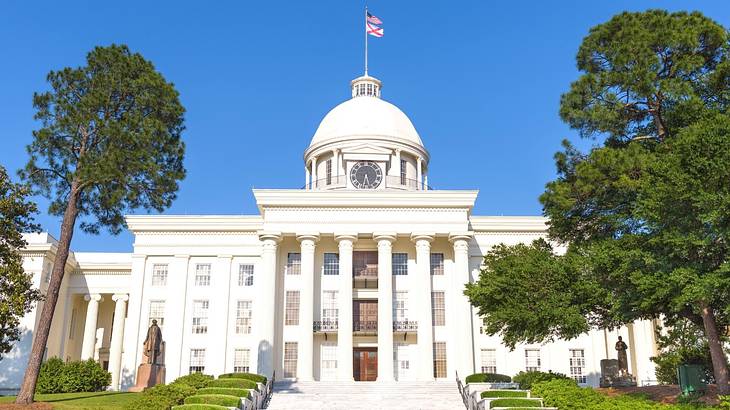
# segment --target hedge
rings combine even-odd
[[[212,404],[219,405],[227,407],[238,407],[241,403],[241,398],[237,396],[226,395],[218,394],[197,394],[185,398],[184,404]]]
[[[466,383],[508,383],[512,381],[511,377],[506,375],[494,373],[476,373],[466,377],[465,382]]]
[[[232,388],[253,389],[258,390],[256,382],[249,380],[245,379],[229,378],[220,379],[209,381],[205,387],[217,387]]]
[[[221,374],[218,378],[238,378],[251,380],[259,383],[266,384],[267,380],[266,376],[250,373],[229,373],[225,374]]]
[[[481,398],[527,398],[527,391],[507,390],[488,390],[481,393]]]
[[[196,394],[220,394],[233,396],[246,398],[250,397],[250,389],[234,388],[212,387],[207,387],[198,390]]]
[[[228,407],[212,404],[185,404],[183,405],[173,406],[171,410],[229,410]]]
[[[133,400],[125,404],[123,408],[126,410],[143,410],[147,409],[154,410],[167,410],[174,405],[182,404],[185,398],[196,393],[196,388],[183,383],[173,383],[168,385],[159,385],[146,389]]]
[[[536,383],[558,379],[568,380],[572,380],[565,375],[561,373],[546,372],[534,371],[529,371],[527,372],[520,372],[513,377],[513,381],[519,384],[520,389],[527,390],[531,389],[532,385]]]
[[[675,410],[695,408],[689,405],[673,405],[657,403],[641,397],[628,395],[613,396],[609,397],[591,388],[581,388],[572,380],[553,380],[545,382],[536,383],[532,390],[532,395],[543,399],[546,406],[557,407],[561,410],[603,410],[607,409],[616,410]]]
[[[207,386],[209,382],[215,378],[213,376],[200,373],[191,373],[191,374],[177,378],[171,384],[184,384],[193,387],[197,389],[202,388]]]
[[[56,357],[52,357],[42,364],[38,378],[36,388],[36,393],[65,393],[88,392],[103,391],[111,382],[111,374],[101,368],[99,364],[92,359],[84,361],[77,361],[65,362],[61,359]]]
[[[542,407],[542,404],[540,400],[533,399],[517,398],[506,398],[502,399],[497,399],[490,402],[490,408],[499,407]]]

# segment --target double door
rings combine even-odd
[[[377,348],[373,347],[366,348],[353,348],[353,377],[355,381],[376,381],[377,375]]]

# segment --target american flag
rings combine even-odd
[[[367,13],[367,20],[369,23],[378,24],[382,24],[382,21],[377,17],[368,12]]]
[[[377,26],[383,22],[377,17],[366,11],[366,33],[373,36],[378,37],[383,37],[384,33],[384,28]]]

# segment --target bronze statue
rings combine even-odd
[[[160,364],[159,356],[161,347],[162,339],[162,334],[160,329],[157,324],[157,320],[153,319],[152,321],[152,325],[149,327],[146,338],[143,344],[144,348],[144,353],[147,357],[147,364]]]
[[[615,345],[615,348],[617,352],[618,358],[618,364],[619,376],[624,376],[628,375],[628,366],[627,351],[628,347],[626,343],[622,341],[622,337],[618,335],[618,340]]]

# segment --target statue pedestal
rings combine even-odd
[[[622,375],[619,370],[618,360],[614,359],[605,359],[601,361],[601,370],[600,387],[632,387],[637,385],[634,377],[630,374]]]
[[[165,366],[160,364],[152,364],[144,363],[139,365],[137,372],[136,385],[127,390],[131,392],[139,392],[149,387],[164,383],[165,377]]]

